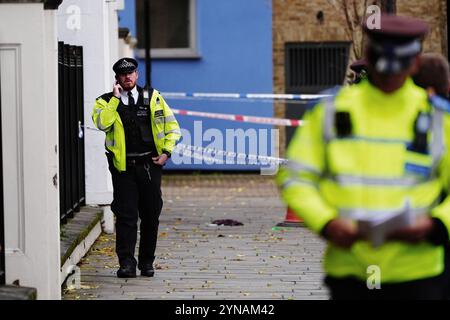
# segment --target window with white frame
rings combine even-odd
[[[197,58],[195,22],[196,0],[152,0],[150,3],[151,58]],[[145,24],[144,19],[145,12],[144,5],[144,0],[136,0],[136,17],[138,45],[138,57],[145,57],[145,32],[144,28]]]

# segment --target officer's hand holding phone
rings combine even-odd
[[[123,90],[123,89],[120,84],[119,84],[117,80],[113,86],[113,95],[117,97],[118,98],[120,98],[120,95]]]

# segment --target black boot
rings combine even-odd
[[[117,272],[117,277],[120,278],[135,278],[136,276],[136,267],[134,267],[130,265],[123,265],[125,266],[121,266]]]
[[[148,264],[141,267],[140,268],[141,272],[141,276],[149,277],[153,277],[154,275],[154,269],[152,264]]]

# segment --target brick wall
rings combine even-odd
[[[316,0],[312,1],[300,0],[273,0],[273,56],[274,78],[274,92],[281,93],[285,92],[285,52],[284,48],[286,42],[314,41],[349,41],[356,38],[356,44],[360,46],[362,42],[361,28],[356,27],[359,23],[355,21],[355,28],[353,32],[349,29],[342,5],[343,1],[337,0]],[[446,27],[446,0],[397,0],[396,6],[398,15],[406,15],[421,18],[429,23],[431,31],[424,44],[424,52],[431,51],[446,54],[447,50]],[[363,13],[365,4],[379,4],[379,1],[370,1],[354,0],[361,15]],[[280,117],[285,117],[285,109],[284,104],[276,103],[275,108],[275,116]],[[285,135],[284,128],[280,128],[280,155],[284,156]],[[352,46],[350,62],[355,59],[355,53]],[[318,14],[321,10],[324,19],[318,19]],[[352,6],[349,11],[355,16]],[[356,53],[362,51],[357,47]]]
[[[428,23],[431,29],[424,43],[424,52],[438,52],[446,55],[447,49],[447,25],[446,4],[446,0],[430,0],[426,1],[414,0],[397,0],[397,14],[402,15],[416,17],[422,19]]]

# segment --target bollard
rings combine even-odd
[[[113,234],[115,231],[114,215],[112,211],[110,206],[107,206],[103,207],[103,213],[102,224],[103,232],[105,232],[107,234]]]

